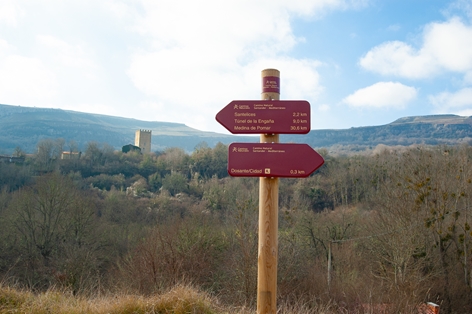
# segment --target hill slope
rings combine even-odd
[[[0,154],[11,154],[16,146],[29,153],[34,152],[39,140],[46,138],[63,138],[67,143],[72,140],[76,142],[82,151],[88,142],[106,143],[118,149],[127,144],[133,144],[136,130],[141,129],[152,130],[152,151],[163,150],[168,147],[179,147],[190,153],[199,143],[206,142],[211,148],[219,142],[226,144],[239,141],[244,142],[254,142],[259,140],[257,136],[238,136],[200,131],[178,123],[141,121],[134,119],[56,109],[0,105]],[[454,145],[462,143],[472,143],[472,117],[465,117],[453,115],[434,115],[430,116],[405,117],[386,125],[361,127],[337,130],[313,130],[307,135],[281,135],[281,142],[306,143],[315,148],[337,146],[346,146],[373,147],[379,144],[394,145],[426,144],[433,145],[441,144]]]
[[[419,144],[436,145],[440,144],[453,145],[464,143],[472,143],[472,117],[465,117],[454,115],[432,115],[430,116],[418,116],[401,118],[387,125],[360,127],[341,130],[315,130],[306,135],[299,136],[285,135],[280,138],[284,141],[304,142],[314,147],[328,147],[336,145],[355,145],[369,147],[375,146],[379,144],[390,145],[406,145]]]
[[[234,140],[233,136],[211,132],[205,132],[193,129],[183,124],[163,122],[153,122],[103,115],[84,113],[64,110],[0,105],[0,153],[11,153],[17,146],[27,152],[33,152],[39,140],[46,138],[62,138],[67,142],[74,140],[82,150],[88,142],[106,143],[118,149],[127,144],[134,144],[135,131],[141,129],[152,130],[152,151],[162,150],[168,147],[180,147],[187,151],[193,151],[196,145],[204,141],[210,146],[214,146],[217,142],[229,143]]]

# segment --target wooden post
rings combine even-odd
[[[277,271],[278,249],[278,195],[279,179],[261,177],[259,188],[259,229],[258,252],[258,273],[257,296],[257,314],[276,314],[277,310]],[[280,71],[273,69],[266,69],[262,71],[262,100],[280,100]],[[260,143],[279,143],[279,134],[260,134]]]

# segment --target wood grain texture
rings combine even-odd
[[[265,178],[261,177],[259,187],[259,229],[258,252],[258,276],[257,299],[257,314],[264,314],[268,313],[273,314],[277,313],[277,271],[278,249],[278,202],[279,178]],[[260,134],[260,143],[279,143],[279,138],[278,134]],[[267,69],[262,71],[262,78],[267,76],[274,77],[280,77],[280,71],[273,69]],[[262,100],[268,99],[279,100],[281,94],[277,93],[263,93],[261,95]]]

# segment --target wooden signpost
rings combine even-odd
[[[263,133],[290,134],[307,134],[310,130],[310,104],[306,101],[297,101],[261,100],[259,101],[232,101],[216,115],[216,120],[233,134],[259,134]]]
[[[307,144],[255,143],[234,143],[229,146],[228,167],[228,172],[231,176],[238,177],[289,177],[296,178],[307,177],[322,165],[324,162],[323,158]]]
[[[228,159],[228,173],[232,176],[259,177],[259,230],[258,253],[257,308],[257,314],[276,314],[278,243],[278,195],[279,177],[292,177],[296,178],[307,177],[325,162],[319,154],[306,144],[285,144],[279,143],[279,134],[304,134],[310,132],[310,107],[307,101],[280,101],[280,72],[275,69],[264,69],[262,73],[262,101],[233,101],[220,111],[215,119],[233,134],[260,134],[260,144],[244,143],[234,143],[229,146]]]

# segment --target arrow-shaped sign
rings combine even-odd
[[[317,169],[323,165],[324,159],[314,150],[307,144],[260,143],[233,143],[229,145],[228,166],[228,172],[231,176],[238,177],[292,177],[296,178],[303,177],[307,177]]]
[[[311,127],[310,118],[310,105],[307,101],[291,100],[286,101],[282,100],[254,100],[244,101],[236,100],[231,102],[216,115],[216,120],[232,133],[237,134],[305,134],[309,132]]]

